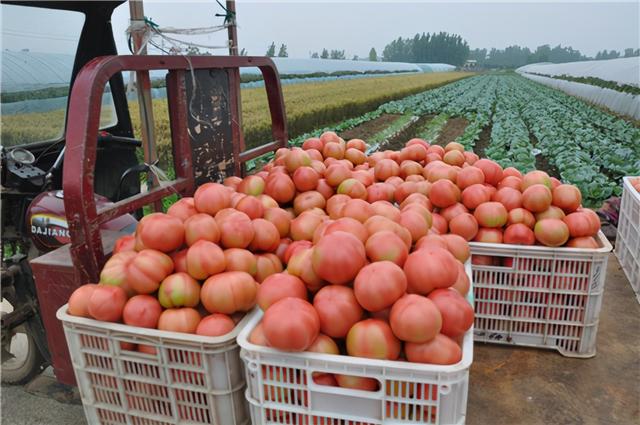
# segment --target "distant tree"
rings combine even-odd
[[[278,54],[278,57],[288,57],[287,48],[287,46],[283,43],[280,47]]]
[[[346,59],[344,50],[331,50],[330,55],[330,59],[335,59],[342,60]]]
[[[188,46],[186,53],[188,55],[203,55],[210,56],[211,54],[210,52],[204,51],[200,51],[200,49],[196,46]]]
[[[315,52],[311,54],[311,58],[317,59],[318,57],[319,59],[319,54],[316,52]]]
[[[352,60],[357,61],[359,60],[359,56],[358,55],[354,55],[352,59]]]
[[[636,56],[633,48],[626,48],[624,51],[624,57],[626,58]]]
[[[460,36],[443,32],[431,34],[429,33],[416,34],[413,38],[404,39],[400,37],[385,46],[382,57],[384,61],[395,61],[419,63],[428,62],[440,62],[447,63],[459,66],[463,65],[469,55],[469,47],[466,41]]]
[[[372,47],[369,53],[369,61],[377,61],[378,59],[376,49]]]
[[[239,54],[241,56],[248,56],[248,53],[246,49],[244,48],[242,48]]]
[[[266,53],[266,56],[270,57],[274,57],[275,55],[275,51],[276,47],[274,42],[272,42],[268,49]]]
[[[329,57],[329,53],[327,49],[325,48],[324,48],[321,53],[320,58],[324,59],[328,59]]]
[[[598,60],[614,59],[620,57],[620,52],[618,52],[614,50],[608,51],[606,49],[601,52],[597,52],[595,59]]]

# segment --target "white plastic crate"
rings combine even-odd
[[[381,360],[306,352],[290,353],[249,343],[248,339],[252,331],[262,318],[262,313],[258,311],[238,337],[247,376],[246,397],[249,403],[253,425],[279,424],[298,425],[316,424],[321,425],[461,424],[465,422],[470,367],[473,359],[473,332],[471,328],[464,336],[462,347],[463,358],[458,364],[445,366]],[[312,374],[319,372],[355,376],[377,379],[378,391],[367,391],[319,385],[313,381]],[[466,271],[471,276],[469,264]]]
[[[209,337],[133,327],[120,324],[104,322],[68,315],[66,304],[57,311],[57,318],[62,321],[81,398],[88,424],[130,425],[191,424],[237,425],[248,424],[250,420],[246,401],[244,397],[245,377],[236,339],[238,333],[249,323],[250,315],[246,315],[229,334],[219,337]],[[155,354],[147,354],[126,349],[126,344],[142,344],[155,348]]]
[[[640,302],[640,195],[631,184],[631,177],[624,177],[623,182],[623,191],[618,222],[615,252],[622,268],[631,284],[639,304]]]
[[[563,356],[588,358],[596,355],[596,337],[607,269],[608,254],[613,248],[601,231],[596,237],[601,248],[594,249],[560,248],[470,242],[472,256],[491,256],[498,265],[472,265],[475,301],[474,341],[557,349]]]

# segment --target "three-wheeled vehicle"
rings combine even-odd
[[[2,7],[42,8],[83,14],[83,24],[69,84],[69,95],[61,136],[48,140],[20,140],[2,148],[2,367],[4,382],[26,382],[50,363],[59,382],[73,386],[75,380],[62,327],[54,315],[78,286],[99,280],[100,270],[118,237],[132,232],[143,206],[153,204],[169,195],[188,196],[202,183],[242,174],[245,162],[286,145],[288,139],[282,93],[277,71],[272,61],[265,57],[213,56],[117,56],[110,19],[113,10],[125,1],[49,2],[3,1]],[[134,138],[123,75],[127,71],[146,71],[163,72],[166,83],[166,98],[154,102],[166,102],[169,112],[172,161],[164,166],[174,168],[175,179],[141,191],[141,175],[149,171],[149,166],[139,159],[140,141]],[[245,151],[241,123],[239,73],[240,67],[258,67],[263,75],[271,117],[273,142]]]

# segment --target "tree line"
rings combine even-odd
[[[614,58],[640,56],[640,49],[627,48],[622,51],[610,50],[599,51],[594,57],[589,57],[569,46],[557,46],[543,45],[539,46],[534,50],[516,45],[509,46],[504,49],[492,49],[480,48],[470,49],[468,43],[460,35],[443,32],[417,34],[413,37],[404,38],[400,37],[387,44],[379,57],[375,48],[371,48],[367,59],[371,61],[385,61],[419,63],[447,63],[452,65],[461,66],[468,60],[474,60],[480,68],[514,68],[533,63],[545,62],[562,63],[589,60],[616,59]],[[325,48],[320,52],[310,52],[310,58],[335,59],[347,59],[345,50],[333,49],[329,50]],[[288,57],[286,44],[281,44],[276,56],[276,44],[272,41],[267,50],[266,55],[272,57]],[[351,60],[360,60],[360,56],[354,55]]]
[[[503,49],[474,49],[469,52],[468,60],[475,60],[479,66],[486,68],[514,68],[533,63],[547,62],[560,63],[591,60],[612,59],[620,57],[627,57],[640,56],[640,50],[630,48],[626,49],[621,53],[614,50],[609,51],[605,50],[596,54],[595,58],[589,57],[570,47],[557,46],[553,47],[546,45],[539,46],[533,51],[526,47],[522,47],[517,45],[513,45]]]

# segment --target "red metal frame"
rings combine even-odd
[[[274,141],[245,152],[242,133],[239,127],[240,106],[237,101],[237,85],[230,84],[232,127],[236,172],[240,172],[242,163],[270,151],[286,146],[288,139],[283,97],[278,73],[274,63],[268,57],[214,56],[189,56],[190,64],[183,56],[110,56],[97,58],[87,64],[77,76],[70,97],[63,178],[65,208],[71,236],[71,257],[83,283],[96,282],[105,259],[99,226],[115,217],[128,213],[176,192],[186,196],[191,195],[195,189],[192,166],[192,159],[186,120],[187,102],[184,76],[191,69],[231,69],[245,67],[258,67],[264,78],[272,124],[272,133]],[[97,210],[94,198],[94,175],[96,156],[96,148],[103,92],[106,84],[113,75],[122,71],[169,70],[167,87],[174,163],[176,178],[168,184]]]

